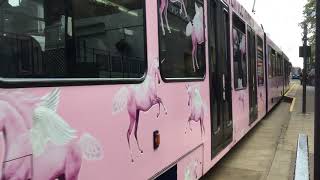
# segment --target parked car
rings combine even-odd
[[[292,77],[292,79],[300,79],[300,75],[298,74],[293,74]]]

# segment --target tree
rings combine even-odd
[[[303,25],[306,24],[307,24],[309,36],[309,44],[311,45],[315,45],[315,41],[316,23],[316,0],[308,0],[308,1],[304,7],[303,15],[304,17],[303,23],[302,21],[300,24],[303,30]]]
[[[311,53],[310,65],[313,66],[314,64],[315,57],[315,53],[316,35],[315,37],[316,31],[316,0],[308,0],[304,7],[303,13],[304,19],[300,24],[300,26],[303,30],[304,24],[306,24],[308,28],[308,40],[309,44],[311,47],[312,55]]]

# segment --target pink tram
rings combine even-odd
[[[0,175],[3,180],[32,180],[119,179],[198,179],[214,166],[223,156],[279,102],[289,87],[289,70],[291,65],[287,57],[266,34],[261,26],[257,24],[236,0],[53,0],[3,0],[0,5],[0,157],[1,163]]]

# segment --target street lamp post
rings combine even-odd
[[[305,77],[307,77],[306,73],[307,75],[307,58],[308,60],[307,55],[307,39],[308,41],[307,35],[308,31],[307,30],[307,24],[304,24],[304,35],[302,41],[303,39],[303,59],[304,63],[303,74],[303,95],[302,112],[305,113],[306,113],[306,82],[307,78]]]
[[[252,11],[252,13],[256,14],[255,13],[256,11],[255,10],[256,0],[254,0]]]

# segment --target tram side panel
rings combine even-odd
[[[283,78],[280,74],[280,67],[279,58],[277,54],[280,52],[280,49],[276,46],[272,40],[267,37],[266,36],[267,56],[267,75],[268,73],[267,79],[268,83],[267,92],[268,102],[268,107],[267,111],[269,112],[280,100],[282,96],[283,90]]]
[[[6,143],[0,143],[1,147],[5,149],[1,179],[32,179],[36,180],[57,179],[146,179],[156,177],[175,165],[179,168],[178,179],[201,177],[203,170],[203,143],[210,141],[210,113],[208,80],[204,79],[206,70],[204,32],[198,33],[199,42],[193,43],[194,29],[203,31],[202,22],[204,5],[202,1],[190,1],[188,12],[195,20],[196,28],[184,20],[179,8],[171,3],[169,22],[172,28],[171,34],[165,29],[168,42],[172,42],[178,37],[182,37],[174,43],[181,43],[175,46],[168,43],[159,48],[158,36],[164,36],[160,24],[158,32],[158,17],[159,7],[157,1],[145,0],[142,4],[135,2],[130,8],[140,7],[129,11],[116,4],[100,2],[82,1],[73,6],[78,14],[73,21],[65,15],[60,17],[35,19],[56,20],[42,37],[34,37],[39,43],[44,45],[36,51],[44,54],[39,58],[49,69],[39,72],[44,77],[48,77],[46,70],[51,70],[49,77],[70,78],[65,65],[72,62],[72,58],[67,60],[64,54],[74,53],[71,47],[65,52],[63,41],[67,38],[75,38],[79,44],[75,47],[79,53],[75,55],[76,60],[73,65],[68,67],[73,69],[78,78],[89,78],[89,84],[100,78],[104,78],[106,84],[75,86],[69,78],[67,83],[74,86],[63,86],[48,82],[52,87],[26,87],[19,83],[21,89],[0,89],[0,130],[6,132],[4,139]],[[37,59],[26,52],[12,56],[17,51],[16,46],[9,46],[16,42],[9,38],[13,33],[0,37],[1,47],[7,46],[1,53],[1,59],[7,63],[12,63],[20,60],[17,56],[32,57],[33,62]],[[162,75],[174,72],[169,69],[180,62],[189,74],[199,77],[197,82],[190,81],[166,83]],[[16,67],[17,72],[21,72],[17,79],[26,74],[36,78],[32,71],[26,63],[20,66],[9,66],[8,71]],[[23,3],[18,9],[25,10],[26,6],[30,6],[41,11],[48,1]],[[51,23],[33,23],[35,18],[31,20],[25,15],[25,22],[32,21],[31,25],[39,30],[40,35],[43,27]],[[59,27],[59,23],[72,23],[78,27],[65,36],[60,35],[72,24]],[[126,67],[132,62],[138,63],[138,68]],[[124,78],[127,82],[109,81],[107,80]],[[173,23],[175,18],[181,19],[182,25]],[[181,32],[185,31],[187,27],[191,28],[189,36]],[[159,55],[159,49],[171,48]],[[40,17],[51,13],[47,12],[36,14]],[[51,41],[52,35],[59,42]],[[127,27],[117,29],[119,24]],[[134,84],[129,77],[137,79]],[[129,68],[139,72],[128,72]],[[192,47],[199,50],[192,53]],[[67,11],[62,10],[53,16]],[[25,50],[36,52],[32,48]],[[1,76],[10,75],[1,72]],[[65,1],[58,1],[56,6]],[[14,25],[15,18],[10,19]],[[102,8],[96,11],[96,6]],[[22,46],[30,44],[23,42]],[[114,65],[109,68],[108,63]],[[59,44],[53,47],[54,42]],[[31,82],[32,86],[37,82]],[[197,63],[194,67],[192,62]],[[111,53],[110,49],[116,51]]]

